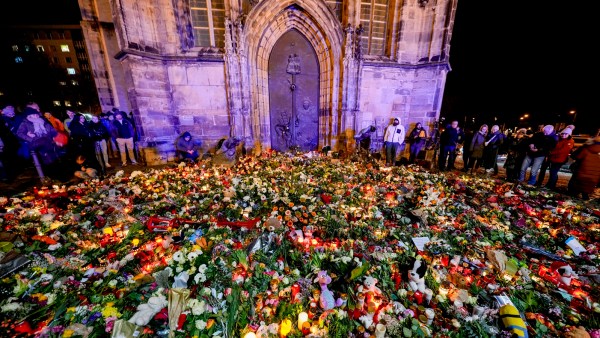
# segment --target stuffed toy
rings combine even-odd
[[[330,310],[337,306],[339,306],[343,303],[342,299],[335,300],[332,292],[328,289],[327,285],[331,282],[331,278],[327,273],[327,271],[321,270],[317,275],[314,281],[319,283],[321,289],[319,303],[322,309],[326,310]]]
[[[381,291],[376,285],[378,281],[377,279],[372,277],[373,276],[367,276],[363,282],[363,285],[358,286],[358,292],[364,294],[366,299],[365,300],[367,305],[372,302],[373,298],[376,296],[381,296],[382,292]]]
[[[409,262],[407,276],[408,283],[412,291],[416,291],[425,292],[425,277],[428,267],[426,262],[421,259],[410,257]]]
[[[518,310],[516,307],[510,304],[506,304],[499,308],[499,316],[502,322],[503,328],[511,332],[514,337],[529,338],[528,333],[527,326],[524,320],[522,319]]]
[[[147,325],[154,316],[169,304],[165,296],[161,295],[162,296],[154,296],[149,298],[148,303],[137,305],[137,312],[128,320],[129,322],[139,326],[143,326]]]
[[[559,287],[566,286],[570,286],[573,278],[577,278],[577,276],[573,270],[571,266],[563,262],[554,262],[551,266],[551,270],[556,272],[558,275],[558,281],[557,286]]]

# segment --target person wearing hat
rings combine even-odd
[[[386,159],[386,166],[390,166],[395,165],[397,153],[405,138],[405,131],[404,127],[400,123],[400,118],[394,118],[392,123],[387,127],[384,133],[384,139]]]
[[[551,150],[548,157],[549,165],[549,179],[545,186],[546,188],[554,190],[558,179],[558,173],[560,169],[568,160],[571,151],[574,146],[574,141],[571,136],[572,132],[572,129],[567,127],[559,133],[559,140],[555,148]]]

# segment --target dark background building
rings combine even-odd
[[[81,29],[79,25],[20,25],[5,28],[1,45],[0,64],[3,75],[0,79],[0,103],[21,106],[30,100],[38,103],[43,111],[48,111],[60,113],[67,109],[84,112],[95,113],[100,112],[100,108]]]

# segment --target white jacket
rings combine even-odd
[[[399,123],[396,127],[392,124],[390,124],[386,129],[384,135],[384,142],[398,143],[400,144],[404,143],[405,135],[405,131],[404,127],[400,124]]]

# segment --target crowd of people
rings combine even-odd
[[[1,107],[0,122],[0,181],[13,181],[18,174],[34,163],[41,177],[66,181],[76,178],[87,179],[105,176],[111,158],[120,158],[122,165],[137,164],[136,155],[134,151],[134,141],[137,135],[133,117],[116,108],[100,115],[83,115],[67,108],[64,119],[58,114],[50,112],[42,112],[38,104],[30,101],[19,113],[12,104]]]
[[[559,172],[567,163],[572,162],[569,168],[572,174],[568,184],[567,193],[588,200],[600,182],[600,131],[581,146],[574,150],[575,143],[572,137],[575,126],[569,125],[557,132],[552,124],[541,126],[537,132],[523,128],[514,131],[508,130],[503,132],[498,125],[482,124],[477,131],[460,129],[458,121],[451,121],[443,130],[436,141],[437,170],[441,172],[456,170],[455,164],[457,155],[462,153],[463,173],[499,176],[498,160],[500,155],[506,156],[503,166],[505,170],[506,180],[532,186],[556,190]],[[399,118],[394,118],[392,123],[385,129],[384,142],[385,165],[389,166],[398,163],[397,157],[402,154],[401,148],[404,142],[411,144],[407,163],[414,163],[425,147],[428,135],[421,123],[416,123],[413,130],[404,139],[404,129]],[[436,135],[431,135],[430,140]]]
[[[559,170],[571,159],[573,163],[570,167],[572,175],[568,185],[568,193],[588,199],[600,182],[600,132],[574,151],[574,141],[571,136],[576,126],[569,125],[557,133],[552,125],[541,126],[537,132],[523,128],[512,132],[508,130],[503,132],[498,125],[482,124],[477,131],[460,129],[458,121],[453,121],[444,127],[440,133],[436,127],[431,136],[420,122],[407,134],[400,118],[393,118],[384,131],[382,151],[385,157],[385,166],[398,165],[398,158],[408,142],[408,158],[404,163],[415,163],[426,147],[430,148],[433,140],[439,172],[455,170],[456,155],[462,153],[463,172],[471,174],[499,175],[498,160],[500,154],[505,154],[504,168],[506,180],[539,187],[543,185],[548,171],[545,188],[556,190]],[[137,134],[133,117],[116,108],[103,114],[87,116],[67,109],[64,120],[50,112],[42,113],[38,104],[30,101],[19,114],[12,105],[3,105],[0,117],[0,180],[9,181],[33,161],[37,167],[42,167],[47,176],[59,179],[69,179],[74,176],[83,180],[105,175],[111,158],[120,160],[122,166],[137,165],[135,143]],[[181,161],[195,162],[200,159],[199,149],[201,142],[186,131],[175,140],[176,154]],[[211,153],[216,161],[229,162],[237,156],[240,140],[233,138],[224,138]],[[375,128],[371,126],[361,132],[360,147],[371,138]]]

